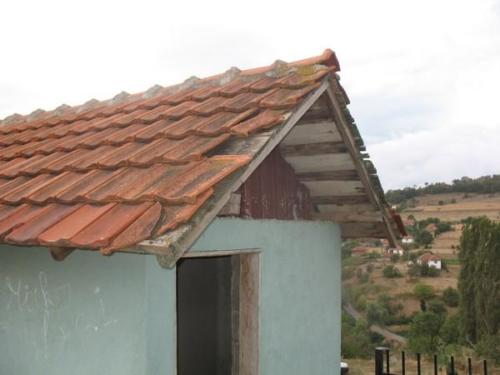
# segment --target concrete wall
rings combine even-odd
[[[10,375],[149,374],[176,374],[175,270],[161,269],[153,256],[117,254],[109,258],[86,251],[73,252],[63,263],[53,262],[46,249],[0,246],[0,374]],[[289,222],[268,220],[216,219],[194,246],[192,251],[225,250],[261,247],[260,371],[262,375],[287,374],[338,374],[340,357],[340,233],[337,225],[317,222]]]

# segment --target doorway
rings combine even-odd
[[[179,375],[242,375],[258,373],[258,318],[259,258],[257,253],[237,253],[233,255],[183,258],[177,265],[177,366]]]

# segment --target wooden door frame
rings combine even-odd
[[[260,257],[261,249],[253,248],[251,249],[243,249],[220,251],[205,251],[187,252],[181,257],[185,259],[213,257],[231,256],[231,267],[232,271],[231,282],[231,296],[232,366],[231,375],[259,375],[259,363],[260,295],[261,281],[260,264]]]

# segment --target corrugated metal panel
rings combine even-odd
[[[241,205],[241,216],[246,218],[296,220],[311,219],[312,206],[307,188],[298,181],[293,169],[283,158],[279,149],[275,149],[255,171],[244,184],[241,189],[242,198]]]

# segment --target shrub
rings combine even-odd
[[[420,283],[417,283],[414,288],[414,292],[417,297],[422,300],[427,300],[434,296],[434,291],[432,287],[432,286]]]
[[[428,310],[434,313],[439,315],[446,314],[447,310],[445,304],[442,302],[438,300],[431,300],[428,305]]]
[[[371,302],[366,305],[366,313],[367,319],[369,324],[378,323],[384,324],[383,323],[385,322],[387,315],[388,317],[388,312],[387,310],[384,306],[377,302]]]
[[[450,307],[457,307],[459,303],[459,294],[457,290],[451,287],[447,287],[443,292],[442,298],[445,304]]]
[[[387,278],[393,278],[402,277],[402,275],[399,269],[393,265],[387,265],[383,270],[383,276]]]
[[[390,256],[390,261],[394,263],[397,263],[400,259],[400,255],[396,253],[395,253]]]
[[[366,271],[369,273],[373,272],[374,268],[374,265],[371,263],[369,263],[366,268]]]
[[[381,254],[375,251],[373,251],[367,254],[368,259],[377,259],[381,257]]]

